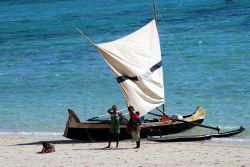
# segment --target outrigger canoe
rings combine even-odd
[[[71,139],[85,140],[100,141],[104,141],[108,140],[109,136],[109,132],[110,122],[109,120],[102,120],[97,118],[95,119],[89,119],[89,121],[81,122],[80,120],[74,111],[70,109],[68,109],[69,116],[65,131],[64,136]],[[173,134],[181,132],[196,126],[196,124],[201,124],[204,120],[205,116],[205,112],[203,108],[197,107],[196,111],[189,115],[183,116],[183,121],[176,121],[170,120],[167,122],[162,122],[158,119],[154,119],[146,120],[142,123],[141,128],[141,138],[146,138],[150,136],[162,134],[161,135]],[[121,131],[120,136],[120,140],[131,139],[131,135],[126,132],[127,126],[125,122],[120,125]]]
[[[158,107],[162,106],[164,113],[165,95],[163,73],[163,65],[161,51],[160,40],[158,30],[158,25],[156,13],[156,4],[154,0],[154,16],[149,22],[138,29],[121,38],[111,41],[100,43],[98,44],[93,42],[79,29],[77,29],[86,41],[101,54],[111,70],[117,83],[120,87],[122,93],[127,107],[132,105],[135,110],[140,112],[140,117],[145,116]],[[73,139],[93,140],[107,140],[109,136],[109,128],[110,124],[109,120],[94,119],[90,119],[82,123],[75,113],[69,108],[69,116],[64,135],[65,137]],[[178,133],[191,128],[203,122],[205,115],[204,109],[198,108],[195,113],[183,117],[184,122],[176,120],[170,120],[166,122],[159,121],[158,119],[145,120],[142,124],[141,137],[144,138],[150,135]],[[130,138],[130,135],[126,133],[126,122],[121,124],[121,130],[120,139],[126,139]],[[92,111],[84,111],[88,113]],[[102,77],[102,72],[99,73]]]

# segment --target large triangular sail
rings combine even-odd
[[[164,89],[163,78],[160,43],[158,32],[155,19],[143,27],[133,33],[129,35],[114,41],[99,44],[95,44],[91,43],[103,56],[108,65],[109,65],[119,84],[128,106],[132,105],[138,111],[143,115],[164,103]]]

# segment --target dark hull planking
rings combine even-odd
[[[95,128],[97,129],[91,128],[72,128],[68,127],[67,129],[67,133],[64,134],[65,137],[72,139],[82,140],[99,141],[107,141],[109,137],[109,128]],[[141,129],[141,138],[147,138],[148,136],[161,135],[173,134],[181,132],[194,127],[195,125],[189,123],[177,122],[179,123],[165,125],[148,127],[144,128]],[[131,139],[131,135],[126,132],[126,128],[121,128],[120,139],[120,140]],[[198,119],[200,120],[190,121],[194,123],[200,124],[202,123],[204,119]]]

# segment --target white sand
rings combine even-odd
[[[140,149],[134,149],[135,143],[129,140],[125,141],[121,141],[118,149],[114,149],[115,143],[112,143],[113,148],[110,150],[102,150],[108,143],[84,143],[80,141],[70,140],[60,136],[38,136],[16,135],[0,135],[0,167],[11,167],[15,166],[30,167],[45,167],[49,166],[56,167],[64,167],[104,166],[108,167],[112,166],[137,167],[157,166],[172,167],[217,167],[221,166],[226,167],[250,167],[250,146],[243,146],[224,144],[217,144],[209,141],[199,142],[171,143],[158,143],[145,140],[142,141]],[[56,151],[57,152],[45,154],[37,154],[42,148],[41,142],[45,142],[55,143]]]

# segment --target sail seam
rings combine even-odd
[[[150,68],[150,70],[152,73],[156,70],[162,66],[162,61],[159,62]]]
[[[134,81],[138,81],[138,77],[136,76],[131,77],[124,75],[117,77],[116,79],[119,84],[129,79],[130,80]],[[159,62],[152,66],[149,70],[151,73],[151,74],[162,66],[162,61]]]
[[[138,77],[137,76],[131,77],[123,75],[124,76],[120,76],[116,78],[116,79],[119,84],[123,82],[128,79],[135,81],[138,81]]]

